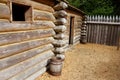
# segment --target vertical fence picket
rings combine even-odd
[[[113,45],[111,46],[117,45],[119,36],[118,34],[119,34],[120,26],[119,28],[120,24],[119,26],[117,25],[116,25],[112,24],[114,25],[110,24],[101,24],[102,22],[105,23],[116,23],[120,22],[120,16],[115,15],[117,16],[112,16],[98,15],[91,15],[93,16],[89,15],[87,17],[87,21],[90,22],[92,22],[87,24],[87,41],[91,43],[103,44],[108,45]],[[98,22],[96,23],[92,23],[93,22]]]

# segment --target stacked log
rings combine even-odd
[[[86,28],[87,24],[86,26],[87,20],[86,16],[85,15],[84,21],[81,28],[81,43],[85,44],[87,41],[87,37]]]
[[[64,34],[66,30],[66,28],[65,24],[67,23],[67,18],[66,20],[67,14],[68,13],[64,10],[69,6],[64,2],[62,1],[60,2],[54,6],[54,11],[55,9],[54,15],[56,19],[55,23],[56,27],[55,26],[54,30],[56,33],[56,35],[54,37],[55,41],[53,42],[54,48],[55,46],[54,52],[57,57],[60,57],[64,59],[65,57],[64,52],[65,54],[65,50],[64,47],[66,44],[66,40],[64,40],[65,38],[65,34]]]

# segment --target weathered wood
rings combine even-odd
[[[117,42],[118,32],[119,24],[120,26],[118,18],[120,17],[116,16],[112,16],[114,17],[108,16],[93,16],[95,17],[91,16],[88,16],[88,22],[87,20],[88,24],[87,22],[88,28],[87,36],[88,42],[93,43],[104,44],[114,46],[116,46]]]
[[[0,0],[0,3],[7,3],[8,0]]]
[[[0,4],[0,19],[8,19],[9,21],[10,17],[10,10],[8,6],[4,4]]]
[[[62,47],[56,47],[54,51],[55,54],[60,54],[65,52],[64,48]]]
[[[24,79],[30,76],[35,74],[34,73],[40,70],[41,72],[43,71],[41,71],[43,67],[47,66],[48,62],[48,58],[47,60],[45,60],[29,68],[22,72],[21,72],[9,79],[7,80],[26,80]]]
[[[64,33],[62,33],[54,35],[54,38],[57,39],[64,39],[66,37]]]
[[[64,18],[60,18],[56,20],[55,24],[58,25],[65,25],[67,22],[68,21]]]
[[[61,11],[57,11],[52,14],[57,18],[66,18],[67,16],[67,12],[63,10],[59,10]]]
[[[55,32],[65,32],[66,30],[66,26],[62,25],[54,27]]]
[[[44,60],[49,58],[54,55],[52,51],[48,50],[50,51],[45,52],[41,54],[39,54],[36,56],[24,61],[13,66],[6,69],[0,71],[0,80],[5,80],[17,74],[17,73],[25,71],[25,70],[34,65]]]
[[[53,43],[53,45],[57,47],[61,47],[65,45],[66,43],[66,41],[64,40],[54,40]]]
[[[55,6],[54,7],[54,8],[56,11],[65,9],[69,6],[64,2],[61,2]]]
[[[4,22],[0,22],[0,32],[4,32],[8,31],[6,32],[11,31],[16,31],[29,30],[40,29],[53,28],[55,27],[55,24],[51,21],[40,21],[38,22],[33,22],[32,24],[30,23],[25,23],[21,22],[20,24],[20,22],[12,23]]]
[[[0,45],[3,45],[13,43],[25,41],[35,39],[43,38],[44,37],[53,36],[55,33],[53,29],[44,29],[46,30],[43,29],[41,30],[36,30],[24,31],[16,32],[4,33],[0,34]]]
[[[43,68],[39,71],[27,78],[24,80],[34,80],[39,76],[43,74],[45,71],[46,73],[47,68],[45,67]]]
[[[40,45],[49,44],[47,43],[52,43],[53,42],[53,38],[51,36],[50,38],[40,39],[26,42],[18,43],[5,46],[1,46],[0,49],[0,58],[6,57],[11,55],[25,51],[33,48],[39,47]]]
[[[45,11],[43,12],[44,11],[34,10],[34,20],[44,20],[51,21],[55,21],[55,18],[52,13],[46,12]]]
[[[8,67],[16,64],[27,59],[37,55],[38,54],[42,53],[43,52],[48,50],[52,50],[53,48],[54,47],[50,44],[48,45],[47,45],[39,47],[25,51],[26,52],[19,53],[15,55],[7,57],[7,58],[0,59],[0,70],[1,70]],[[38,44],[39,44],[39,43],[38,42]]]
[[[36,9],[46,11],[53,13],[54,11],[54,9],[52,7],[45,5],[41,3],[36,2],[32,0],[12,0],[12,2],[21,4],[26,5],[24,4],[31,5],[32,5],[34,9]]]

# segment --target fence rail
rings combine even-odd
[[[91,15],[87,16],[87,41],[90,43],[105,44],[105,45],[116,46],[118,45],[118,41],[120,40],[118,40],[120,36],[120,16],[106,16],[100,15],[90,16]]]

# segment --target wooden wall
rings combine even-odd
[[[67,11],[68,12],[68,17],[67,17],[67,20],[68,22],[66,26],[67,26],[67,31],[66,31],[67,37],[66,36],[67,44],[69,45],[69,34],[70,34],[70,17],[74,17],[74,23],[73,23],[74,24],[73,32],[75,32],[73,33],[73,45],[76,44],[80,43],[80,37],[81,37],[81,26],[82,26],[82,19],[84,18],[83,17],[80,13],[77,12],[77,13],[73,13],[71,11]],[[74,12],[74,11],[73,12]],[[78,13],[78,14],[77,14]]]
[[[53,29],[55,26],[53,22],[55,21],[55,19],[52,13],[54,12],[53,8],[49,6],[39,3],[36,2],[32,0],[10,0],[13,1],[18,2],[21,4],[27,4],[32,6],[32,15],[33,21],[31,22],[24,22],[26,21],[18,22],[10,22],[11,18],[11,13],[8,0],[0,0],[0,80],[7,80],[5,79],[14,80],[32,80],[36,78],[38,76],[46,71],[46,66],[48,62],[49,59],[54,55],[52,51],[53,50],[53,46],[52,43],[54,39],[53,40],[53,36],[55,33]]]

